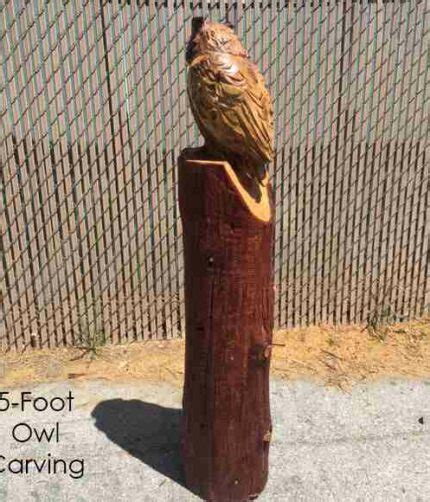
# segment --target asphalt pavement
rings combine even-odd
[[[27,386],[23,388],[4,389],[0,403],[0,436],[0,501],[10,502],[25,501],[61,502],[124,501],[191,502],[199,499],[183,486],[179,453],[179,433],[181,388],[142,382],[114,383],[102,380],[92,381],[75,381]],[[290,382],[272,379],[271,384],[271,402],[274,431],[271,447],[269,481],[259,501],[430,501],[430,381],[387,380],[355,386],[348,392],[303,381]]]

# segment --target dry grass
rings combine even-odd
[[[282,331],[275,334],[272,362],[272,374],[287,379],[309,378],[345,389],[360,381],[385,377],[430,378],[430,319],[422,319],[406,323],[383,325],[378,332],[358,326],[335,327],[325,326],[298,328]],[[91,357],[78,349],[61,349],[32,351],[2,355],[0,361],[0,384],[11,386],[46,381],[65,379],[86,379],[97,378],[120,381],[137,379],[158,382],[162,381],[181,386],[183,378],[184,340],[151,341],[123,346],[106,346],[98,348],[97,357]]]

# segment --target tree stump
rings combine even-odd
[[[203,149],[186,149],[179,158],[179,203],[183,229],[185,272],[186,349],[183,410],[182,451],[186,486],[206,500],[215,502],[244,501],[254,498],[264,489],[268,474],[268,453],[272,430],[269,401],[269,370],[273,324],[272,243],[273,233],[273,207],[271,187],[264,187],[260,202],[256,202],[243,187],[228,162],[212,160]]]

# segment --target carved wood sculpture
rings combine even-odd
[[[233,31],[229,26],[207,22],[201,18],[193,19],[192,34],[187,46],[186,56],[188,67],[188,94],[191,108],[199,129],[206,141],[206,149],[213,154],[226,159],[235,170],[241,181],[258,200],[260,193],[259,182],[264,186],[267,177],[266,164],[273,159],[273,111],[271,101],[262,76],[255,65],[249,59],[246,51]]]
[[[205,139],[205,147],[184,150],[179,157],[179,202],[183,228],[185,268],[186,336],[185,377],[183,401],[183,462],[187,487],[207,500],[217,502],[245,501],[255,497],[263,490],[268,476],[268,453],[272,427],[269,403],[269,368],[271,349],[273,310],[272,262],[273,214],[272,194],[266,170],[267,163],[272,157],[272,111],[269,96],[261,76],[230,27],[197,19],[193,20],[192,35],[187,47],[188,79],[188,92],[195,119]]]

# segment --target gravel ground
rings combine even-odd
[[[5,502],[28,501],[170,501],[175,502],[200,500],[183,486],[178,452],[181,388],[165,384],[133,383],[114,384],[101,380],[91,381],[51,383],[10,389],[10,394],[3,396],[18,405],[0,413],[0,471],[0,500]],[[271,397],[274,434],[271,450],[269,482],[259,501],[353,501],[430,500],[430,381],[385,380],[370,384],[357,385],[349,393],[303,381],[289,382],[273,379],[271,383]],[[29,397],[66,398],[71,391],[74,400],[54,399],[52,406],[63,411],[43,410],[47,403],[42,399],[27,403]],[[26,467],[25,463],[13,459],[36,459],[39,464],[29,463],[29,472],[23,474],[12,472]],[[48,472],[49,465],[53,469],[53,460],[57,458],[56,473]],[[0,410],[7,406],[6,400],[0,400]]]

